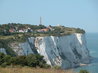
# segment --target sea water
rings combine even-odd
[[[93,59],[89,65],[88,63],[88,65],[76,68],[75,69],[76,72],[79,72],[81,70],[87,70],[91,73],[98,73],[98,33],[86,33],[87,46],[90,52],[90,54],[93,58]]]

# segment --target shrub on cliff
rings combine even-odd
[[[50,66],[46,64],[45,60],[42,58],[44,57],[38,54],[30,54],[26,56],[15,56],[13,57],[9,55],[6,55],[2,53],[0,53],[0,66],[4,67],[12,65],[14,66],[17,65],[23,66],[36,67],[47,68],[51,67]]]
[[[46,63],[43,58],[44,57],[38,54],[32,55],[34,54],[31,54],[26,57],[27,63],[28,66],[33,67],[37,67],[37,66],[41,67],[45,67]]]
[[[14,59],[14,64],[24,66],[28,65],[27,64],[26,56],[18,56],[13,58],[16,58],[16,62]]]
[[[4,59],[3,59],[5,55],[2,53],[0,53],[0,66],[3,62],[4,64]]]
[[[80,72],[78,73],[90,73],[86,70],[80,70]]]

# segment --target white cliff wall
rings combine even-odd
[[[7,54],[5,48],[0,48],[0,52],[6,54]]]
[[[38,37],[34,40],[38,41],[35,43],[35,47],[37,47],[37,51],[42,55],[43,55],[48,64],[53,65],[57,65],[62,67],[63,68],[67,68],[79,66],[80,63],[89,63],[89,52],[86,46],[85,35],[81,34],[71,34],[73,35],[64,36],[56,37],[52,36],[46,37]]]
[[[65,69],[66,68],[74,67],[79,66],[80,63],[89,63],[89,52],[86,45],[85,35],[84,34],[80,34],[76,33],[75,34],[63,36],[58,36],[60,37],[54,36],[38,37],[35,38],[33,37],[28,38],[28,41],[24,43],[17,44],[15,48],[15,45],[11,47],[15,49],[12,49],[19,55],[26,55],[32,53],[32,54],[37,53],[38,53],[44,56],[45,61],[46,59],[47,64],[50,64],[52,66],[56,66],[54,65],[60,66]]]

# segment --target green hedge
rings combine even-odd
[[[10,66],[11,65],[15,66],[16,65],[24,66],[35,67],[47,68],[51,67],[45,63],[47,62],[42,58],[44,57],[38,54],[30,54],[26,56],[13,56],[15,57],[8,55],[6,55],[2,53],[0,53],[0,66],[3,67]]]

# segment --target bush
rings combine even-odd
[[[31,67],[36,67],[38,62],[37,63],[37,59],[34,55],[30,54],[31,55],[28,55],[26,59],[27,61],[27,65]]]
[[[14,60],[15,61],[14,64],[23,66],[27,65],[27,63],[26,56],[18,56],[13,58],[16,58],[16,61]]]
[[[38,54],[35,55],[31,54],[29,55],[28,55],[26,59],[27,61],[27,65],[31,67],[37,67],[38,66],[43,68],[46,63],[43,58],[44,57]]]
[[[10,62],[11,56],[9,55],[5,55],[3,59],[5,64],[8,65],[10,65],[12,63]]]
[[[2,53],[0,53],[0,66],[3,62],[4,64],[4,59],[3,59],[5,55]]]
[[[6,61],[5,63],[3,63],[2,62],[1,67],[6,67],[7,65]]]
[[[59,66],[53,66],[54,69],[61,69],[61,67]]]
[[[80,72],[78,73],[90,73],[86,70],[80,70]]]
[[[8,46],[11,41],[14,41],[11,39],[0,39],[0,48],[5,48],[5,49],[7,53],[7,54],[11,55],[15,55],[15,52]]]
[[[23,66],[36,67],[45,68],[49,68],[50,66],[46,64],[46,61],[42,58],[44,57],[38,54],[30,54],[26,56],[15,56],[13,57],[9,55],[6,55],[2,53],[0,53],[0,65],[3,67],[10,66],[14,66],[18,65]]]

